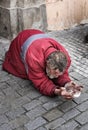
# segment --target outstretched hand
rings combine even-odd
[[[73,99],[72,93],[71,95],[69,92],[68,93],[64,87],[59,88],[61,89],[61,96],[66,99]]]
[[[69,92],[68,93],[64,87],[60,87],[59,89],[55,89],[55,94],[57,95],[61,95],[63,98],[68,99],[72,99],[73,97],[72,96]]]
[[[84,90],[83,89],[83,86],[79,85],[76,83],[72,81],[71,81],[67,83],[66,83],[64,87],[69,89],[72,88],[75,90],[80,91]]]
[[[79,93],[83,90],[83,86],[77,84],[72,81],[67,83],[66,83],[64,87],[62,87],[55,89],[55,94],[57,95],[61,95],[63,98],[68,99],[74,99],[72,98],[77,97],[79,96],[75,93]]]

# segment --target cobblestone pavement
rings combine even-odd
[[[34,88],[32,83],[30,81],[21,79],[11,75],[4,71],[2,71],[2,64],[4,57],[4,55],[9,46],[10,42],[9,40],[2,38],[0,38],[0,130],[88,130],[88,43],[84,43],[84,37],[88,31],[88,24],[84,24],[86,25],[81,25],[73,28],[69,30],[59,31],[49,32],[49,35],[53,37],[57,40],[64,46],[66,47],[70,54],[72,59],[72,64],[69,70],[69,73],[72,79],[79,83],[80,83],[84,86],[84,90],[80,97],[73,100],[66,100],[59,96],[60,97],[55,97],[53,98],[42,95]]]

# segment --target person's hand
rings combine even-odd
[[[70,82],[65,84],[65,86],[64,86],[67,92],[69,92],[73,97],[74,98],[79,97],[83,89],[83,86],[77,84],[72,81]]]
[[[71,81],[67,83],[66,83],[64,87],[69,89],[72,88],[75,90],[80,91],[84,90],[83,89],[83,86],[79,85],[76,83],[72,81]]]
[[[66,99],[70,99],[68,100],[73,99],[73,95],[71,93],[67,92],[67,90],[63,87],[59,88],[61,89],[61,96]]]
[[[72,96],[69,92],[68,93],[64,87],[60,87],[59,89],[55,89],[55,94],[57,95],[61,95],[63,98],[68,99],[72,99],[73,97]]]

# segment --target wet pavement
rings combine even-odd
[[[51,36],[60,42],[68,51],[70,55],[72,60],[72,64],[69,70],[69,74],[70,74],[72,80],[75,80],[75,82],[80,83],[84,86],[84,90],[80,97],[73,100],[66,100],[59,96],[53,98],[42,95],[35,89],[33,85],[30,81],[21,79],[10,74],[2,70],[2,64],[6,50],[8,50],[9,44],[10,46],[10,41],[1,37],[0,38],[0,130],[88,130],[88,43],[84,43],[84,37],[88,32],[88,24],[84,24],[86,25],[81,25],[70,29],[70,30],[59,31],[49,32],[50,37]]]

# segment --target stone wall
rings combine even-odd
[[[47,29],[47,25],[46,10],[45,0],[0,0],[0,36],[1,36],[12,39],[13,38],[19,33],[17,32],[19,32],[25,29],[34,28],[40,29],[44,31],[48,30]]]
[[[88,0],[46,0],[46,8],[47,14],[48,28],[46,29],[51,30],[61,30],[70,28],[74,26],[76,26],[80,24],[83,24],[88,23]]]

